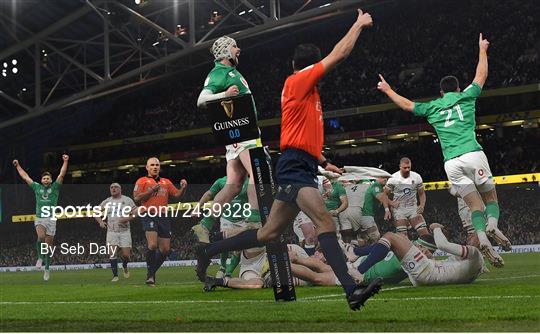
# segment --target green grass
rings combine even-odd
[[[491,268],[491,272],[483,275],[472,285],[412,288],[405,284],[394,286],[385,286],[386,290],[367,302],[366,307],[358,312],[350,312],[339,287],[303,287],[297,289],[298,302],[274,303],[271,289],[248,291],[218,289],[211,293],[203,293],[201,284],[195,281],[194,268],[162,268],[158,273],[158,285],[155,289],[144,286],[145,273],[142,269],[132,270],[130,279],[121,279],[116,283],[110,283],[110,270],[102,269],[75,271],[52,272],[50,281],[44,283],[41,272],[0,273],[1,290],[0,307],[1,331],[203,331],[207,332],[246,331],[270,332],[279,331],[365,332],[370,331],[476,331],[480,332],[501,331],[540,331],[540,254],[504,254],[506,266],[502,269]]]

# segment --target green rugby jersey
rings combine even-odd
[[[407,278],[407,275],[403,269],[402,269],[400,260],[397,258],[393,252],[389,252],[385,258],[381,261],[377,263],[368,270],[364,275],[364,279],[365,283],[369,283],[375,279],[379,277],[383,278],[383,282],[386,284],[396,284]],[[354,263],[357,268],[367,257],[367,256],[362,256]]]
[[[49,207],[56,206],[58,201],[61,184],[55,181],[51,183],[51,185],[47,187],[37,182],[33,182],[30,186],[33,190],[35,194],[36,204],[36,217],[41,218],[50,218],[48,217],[43,217],[42,212],[42,207]],[[50,209],[51,215],[52,219],[52,209]]]
[[[433,126],[439,138],[445,162],[446,161],[470,152],[483,150],[481,146],[476,140],[475,125],[475,103],[477,98],[481,92],[481,88],[478,84],[474,82],[462,92],[453,92],[444,94],[441,98],[425,103],[415,102],[414,105],[413,113],[418,116],[426,117],[428,122]]]
[[[227,206],[222,207],[222,217],[232,222],[236,222],[241,221],[246,219],[247,217],[243,216],[244,204],[248,202],[247,191],[248,183],[248,179],[246,178],[241,191],[230,203],[230,210],[227,210]],[[214,197],[219,191],[225,187],[227,178],[225,175],[224,177],[217,179],[212,185],[209,190]]]
[[[374,217],[377,210],[382,204],[377,198],[377,195],[383,191],[383,185],[378,182],[374,182],[366,191],[364,199],[364,203],[362,209],[362,216],[370,216]]]
[[[220,93],[226,91],[230,86],[236,85],[239,91],[239,95],[251,94],[249,86],[245,79],[235,67],[227,66],[216,60],[214,68],[210,72],[205,80],[203,89],[210,90],[214,94]],[[254,100],[252,95],[252,100],[254,109],[257,115],[256,107]]]
[[[332,190],[327,199],[325,199],[325,205],[328,211],[333,210],[335,210],[341,206],[341,201],[340,197],[342,196],[346,196],[346,192],[342,184],[338,182],[332,182]]]

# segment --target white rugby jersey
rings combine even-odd
[[[136,206],[133,200],[126,196],[122,195],[118,198],[113,198],[112,196],[104,200],[100,205],[103,209],[103,210],[107,209],[107,230],[115,232],[122,232],[130,230],[130,225],[129,221],[124,223],[118,223],[119,219],[122,218],[123,213],[122,208],[126,206],[132,208]],[[110,203],[108,207],[106,203]]]
[[[396,171],[387,182],[386,187],[394,194],[393,200],[396,200],[400,202],[400,206],[417,206],[417,194],[419,189],[423,187],[423,181],[420,175],[413,171],[410,172],[409,177],[405,178],[401,175],[400,171]]]

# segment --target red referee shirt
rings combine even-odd
[[[316,86],[318,82],[324,75],[324,68],[322,63],[318,62],[303,69],[291,75],[286,79],[282,93],[281,102],[282,114],[280,148],[282,151],[288,148],[294,148],[306,151],[317,159],[320,159],[321,155],[324,137],[324,132],[322,112],[322,107],[319,94]]]

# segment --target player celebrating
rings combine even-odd
[[[133,210],[136,206],[133,200],[126,196],[122,195],[121,186],[117,183],[112,183],[109,188],[111,196],[101,202],[100,206],[102,211],[106,213],[106,222],[99,216],[95,217],[101,228],[107,228],[106,242],[108,247],[110,264],[113,275],[112,282],[116,282],[119,280],[118,275],[118,248],[121,248],[121,253],[124,278],[129,278],[129,274],[128,265],[132,243],[129,220],[123,221],[123,208],[127,206]]]
[[[386,184],[384,192],[393,193],[393,201],[399,203],[398,207],[393,208],[393,214],[396,224],[396,231],[406,236],[409,224],[417,231],[418,235],[422,235],[429,234],[426,223],[422,215],[424,211],[426,200],[426,194],[423,185],[422,177],[417,173],[411,170],[411,159],[404,157],[400,159],[399,170],[393,174]],[[417,205],[417,194],[421,204]]]
[[[197,107],[205,107],[207,102],[224,98],[247,94],[251,94],[248,83],[236,68],[239,60],[240,50],[235,40],[226,35],[217,39],[212,46],[211,51],[215,58],[215,66],[207,77],[197,102]],[[214,203],[218,206],[222,206],[226,203],[230,203],[241,191],[245,178],[249,177],[248,197],[251,211],[248,221],[253,222],[260,222],[260,217],[249,153],[249,149],[262,145],[259,138],[226,146],[227,174],[227,184],[214,198]],[[213,210],[213,215],[202,220],[200,224],[195,225],[192,229],[199,242],[209,243],[209,233],[214,225],[217,213]],[[252,96],[253,106],[256,106]]]
[[[487,51],[490,43],[479,34],[479,59],[473,83],[461,92],[457,78],[450,76],[444,77],[440,83],[442,97],[427,103],[414,102],[397,94],[379,74],[381,80],[377,87],[402,109],[412,112],[416,115],[426,117],[428,121],[435,129],[439,138],[445,162],[444,166],[448,179],[456,189],[461,198],[466,202],[471,211],[472,224],[476,231],[480,242],[480,250],[495,267],[501,267],[505,264],[499,254],[495,252],[487,237],[486,232],[491,236],[505,249],[511,249],[511,244],[497,227],[497,223],[500,213],[495,187],[487,158],[476,139],[475,128],[475,101],[480,94],[488,74]]]
[[[317,165],[320,164],[325,170],[340,173],[340,169],[328,162],[321,153],[324,140],[322,110],[317,84],[324,75],[328,73],[350,54],[363,28],[373,25],[371,16],[358,9],[358,18],[345,36],[336,45],[330,54],[321,60],[320,50],[316,46],[309,44],[301,44],[295,49],[293,60],[294,73],[286,79],[282,94],[282,121],[280,147],[282,154],[277,164],[275,172],[278,188],[267,222],[262,228],[243,232],[231,238],[207,245],[200,245],[197,249],[197,273],[201,281],[206,280],[206,272],[211,257],[223,251],[259,247],[271,241],[276,240],[301,210],[310,218],[317,228],[319,244],[328,262],[344,288],[350,308],[356,310],[363,306],[364,302],[380,289],[380,281],[376,280],[366,287],[357,286],[347,271],[347,266],[338,242],[334,223],[331,216],[325,208],[323,199],[317,187]]]
[[[63,163],[56,181],[52,182],[52,174],[49,172],[44,172],[41,176],[41,184],[33,181],[20,165],[18,160],[13,160],[13,164],[21,177],[34,191],[36,202],[35,223],[34,223],[37,236],[36,247],[38,255],[38,259],[35,266],[40,269],[45,261],[43,280],[48,281],[50,277],[49,266],[50,268],[51,258],[48,252],[42,252],[42,243],[46,243],[50,248],[53,244],[56,228],[56,218],[50,216],[46,217],[43,211],[45,207],[51,208],[56,206],[59,196],[59,190],[67,171],[69,156],[64,154],[62,157]]]
[[[142,177],[137,180],[134,188],[133,195],[134,201],[145,208],[146,212],[142,213],[141,219],[145,233],[147,242],[146,256],[147,268],[147,275],[146,284],[150,286],[155,286],[155,273],[161,266],[169,254],[170,249],[171,227],[170,217],[168,217],[168,204],[170,196],[178,200],[185,193],[187,182],[184,178],[180,182],[180,189],[177,189],[169,179],[160,177],[160,162],[158,158],[154,157],[148,159],[146,164],[147,176]]]
[[[371,246],[362,248],[354,248],[353,252],[357,255],[364,255],[369,252],[368,257],[358,267],[358,271],[362,274],[366,273],[373,265],[386,257],[391,249],[399,259],[403,268],[407,273],[413,285],[430,285],[471,283],[483,272],[484,262],[481,254],[477,248],[470,246],[464,246],[448,242],[442,231],[442,225],[433,222],[430,226],[434,237],[429,234],[420,236],[415,245],[402,234],[389,232],[384,235],[377,243]],[[433,253],[437,248],[451,255],[446,260],[433,260]]]

